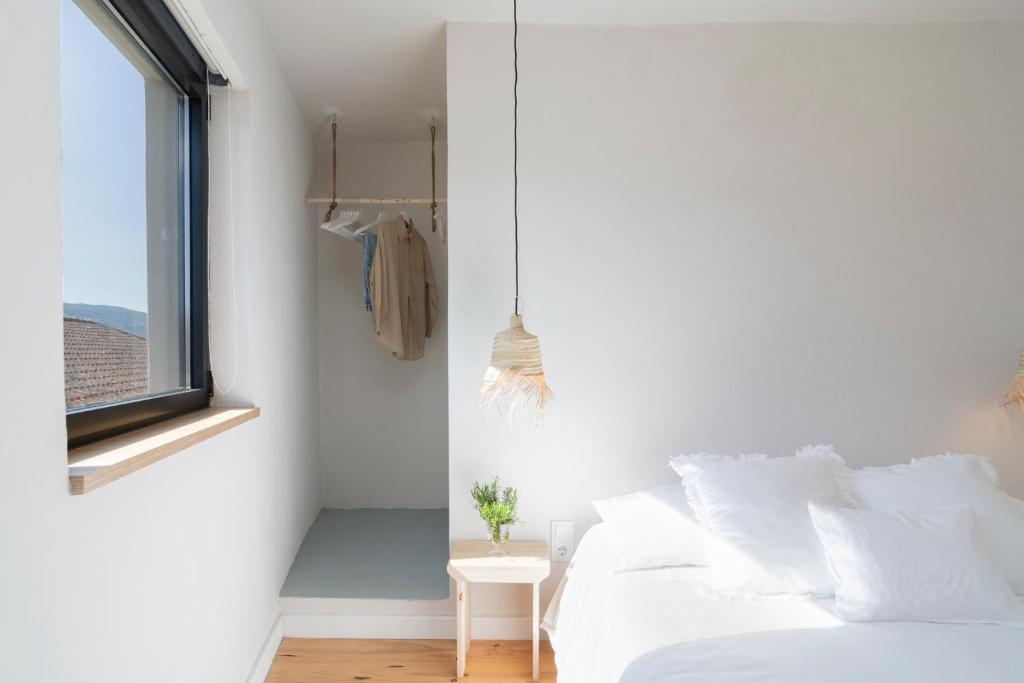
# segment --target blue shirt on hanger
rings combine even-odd
[[[377,235],[369,232],[363,235],[362,243],[363,245],[363,279],[364,309],[367,311],[372,311],[372,301],[370,292],[369,277],[372,266],[377,244]]]

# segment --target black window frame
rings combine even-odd
[[[188,111],[188,129],[185,133],[189,150],[189,205],[187,209],[189,217],[188,273],[190,368],[190,386],[182,390],[120,402],[66,410],[67,441],[69,449],[208,407],[213,393],[208,338],[208,295],[207,235],[209,170],[208,165],[208,132],[209,108],[208,85],[225,85],[226,81],[209,68],[162,0],[98,0],[114,12],[160,63],[186,96]]]

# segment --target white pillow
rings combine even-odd
[[[987,459],[974,455],[948,454],[914,460],[908,464],[843,471],[839,481],[853,501],[862,509],[880,512],[919,512],[961,504],[970,505],[977,521],[980,536],[995,560],[1002,568],[1016,593],[1024,595],[1024,511],[998,487],[996,472]]]
[[[614,497],[592,501],[592,505],[609,528],[609,534],[614,539],[615,551],[612,562],[614,571],[624,571],[686,565],[709,565],[707,546],[710,541],[710,533],[697,522],[688,504],[682,484],[676,483]]]
[[[760,453],[738,454],[734,455],[716,454],[703,452],[694,454],[680,454],[669,458],[669,466],[675,471],[677,475],[683,478],[687,465],[726,460],[735,461],[740,461],[754,459],[762,460],[767,458],[766,454]],[[695,498],[690,498],[689,503],[694,514],[699,521],[704,517],[703,513],[696,508],[701,502]]]
[[[829,448],[808,448],[795,457],[691,462],[680,467],[688,498],[698,518],[716,537],[717,542],[711,547],[716,587],[722,592],[734,594],[781,594],[830,595],[834,588],[834,581],[807,512],[807,503],[844,504],[846,500],[836,482],[836,472],[843,467],[842,459]]]
[[[693,454],[681,454],[674,456],[669,459],[669,465],[680,477],[684,476],[684,469],[686,465],[697,463],[713,461],[730,460],[766,459],[768,455],[761,453],[756,453],[732,455],[713,454],[704,452]]]
[[[1024,626],[1024,608],[1000,569],[979,539],[970,506],[961,505],[917,513],[885,513],[839,508],[809,503],[810,516],[836,576],[835,603],[838,614],[844,621],[921,621],[945,623],[991,623]]]

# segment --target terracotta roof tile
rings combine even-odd
[[[148,345],[145,339],[98,323],[65,317],[64,328],[65,393],[67,407],[71,408],[138,397],[149,393]]]

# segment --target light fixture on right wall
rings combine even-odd
[[[1015,404],[1024,411],[1024,352],[1022,354],[1018,364],[1018,371],[1011,383],[1010,388],[1004,396],[1003,408]]]

